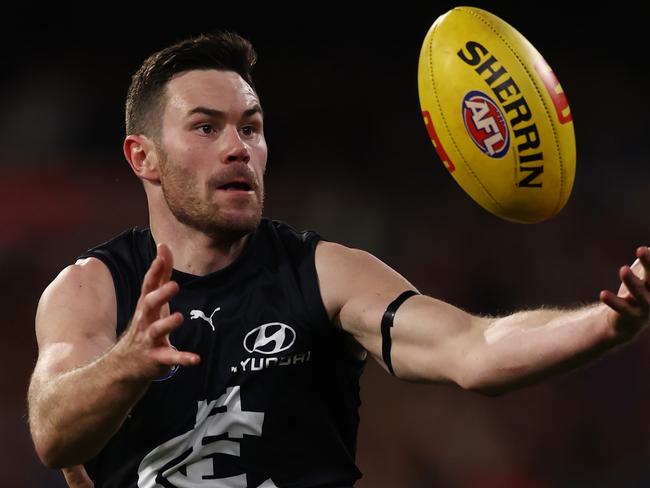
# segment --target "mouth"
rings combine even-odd
[[[249,192],[253,191],[252,186],[247,182],[242,180],[240,181],[231,181],[216,188],[219,190],[231,192]]]

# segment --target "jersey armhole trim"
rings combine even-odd
[[[124,315],[124,305],[119,293],[119,285],[122,280],[118,269],[114,262],[107,256],[103,253],[95,251],[80,255],[77,259],[95,258],[101,261],[108,269],[112,277],[116,302],[116,331],[119,337],[120,329],[120,325],[123,324],[125,328],[127,319]]]

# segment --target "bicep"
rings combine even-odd
[[[106,266],[97,259],[90,258],[67,267],[59,275],[45,290],[39,302],[35,323],[39,354],[34,376],[46,379],[50,376],[82,366],[91,362],[112,346],[116,340],[116,301],[112,278]]]
[[[391,358],[395,372],[401,378],[413,381],[430,381],[453,382],[465,387],[468,383],[468,378],[478,363],[477,346],[483,343],[483,334],[487,320],[467,313],[449,304],[431,297],[422,295],[412,297],[403,304],[397,312],[391,330],[392,345]],[[383,314],[383,303],[371,304],[367,303],[361,307],[374,310],[379,314]],[[372,327],[367,321],[370,317],[363,321],[365,327]]]

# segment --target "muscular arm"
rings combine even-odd
[[[171,253],[164,247],[161,256],[155,260],[145,278],[141,295],[131,326],[118,342],[115,335],[116,305],[112,278],[104,265],[96,259],[83,260],[65,269],[44,292],[39,304],[36,319],[36,331],[39,348],[39,357],[31,380],[28,394],[30,426],[37,453],[48,467],[59,467],[82,463],[95,456],[121,425],[129,411],[146,390],[150,381],[174,364],[191,365],[199,361],[196,355],[169,349],[168,334],[182,322],[180,314],[164,313],[168,301],[178,290],[178,284],[168,281],[171,274]]]
[[[496,393],[534,382],[575,366],[597,356],[634,333],[647,319],[647,297],[638,299],[626,297],[627,289],[622,289],[619,297],[604,291],[601,297],[606,304],[595,304],[574,311],[549,309],[519,312],[505,317],[493,318],[473,315],[434,298],[420,295],[408,299],[397,311],[391,331],[392,343],[391,359],[397,377],[413,381],[455,382],[462,387],[488,393]],[[382,343],[380,325],[385,308],[402,292],[414,287],[400,275],[370,254],[323,241],[317,249],[316,262],[324,303],[333,320],[351,335],[384,366],[381,351]],[[621,278],[627,287],[638,287],[638,278],[626,267],[621,270]],[[650,263],[646,249],[642,259]],[[646,310],[640,310],[645,302]]]

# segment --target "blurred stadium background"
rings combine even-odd
[[[30,6],[6,13],[0,38],[3,47],[0,77],[0,271],[2,291],[0,403],[0,487],[63,487],[62,476],[39,465],[26,426],[26,387],[36,356],[32,317],[42,289],[81,252],[127,228],[147,223],[145,195],[122,157],[123,101],[130,76],[149,53],[183,37],[226,27],[251,38],[260,56],[255,79],[265,110],[269,150],[267,216],[319,231],[326,238],[371,251],[403,274],[422,291],[476,313],[495,314],[546,304],[569,307],[595,300],[601,288],[617,288],[617,267],[632,261],[635,246],[649,243],[646,218],[650,172],[647,156],[649,110],[646,21],[630,8],[576,7],[569,13],[566,2],[494,2],[472,2],[498,15],[521,31],[544,55],[565,88],[574,116],[578,150],[576,183],[569,204],[556,219],[529,227],[500,221],[471,201],[445,171],[428,139],[419,111],[416,74],[420,44],[433,19],[455,5],[449,2],[400,2],[380,7],[371,2],[326,3],[291,7],[248,4],[235,8],[198,3],[162,6],[100,5],[50,13]],[[650,437],[649,338],[647,332],[640,340],[586,368],[493,400],[450,387],[403,384],[385,375],[371,360],[363,378],[358,460],[365,475],[358,488],[423,487],[496,488],[650,486]]]

